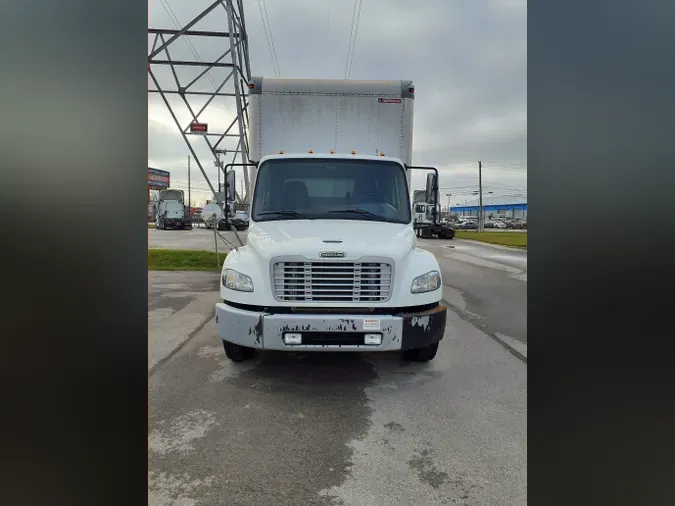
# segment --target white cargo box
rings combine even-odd
[[[336,154],[379,155],[398,158],[407,165],[411,165],[413,119],[414,87],[411,81],[385,81],[261,78],[253,78],[249,85],[250,98],[249,103],[249,159],[256,163],[265,155],[309,153],[329,154],[332,149]]]

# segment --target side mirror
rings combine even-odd
[[[429,172],[427,175],[425,193],[425,203],[436,205],[436,177],[435,173]]]
[[[228,202],[234,202],[236,197],[236,177],[235,172],[232,168],[226,175],[226,199]]]

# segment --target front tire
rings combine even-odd
[[[420,348],[411,349],[403,351],[402,355],[404,360],[408,361],[419,362],[427,362],[432,360],[436,356],[438,349],[440,343],[437,342],[430,345]]]
[[[226,341],[222,341],[227,358],[234,362],[242,362],[250,359],[254,357],[256,352],[255,349],[242,346],[232,343]]]

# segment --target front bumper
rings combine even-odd
[[[441,305],[425,311],[392,315],[306,314],[276,314],[253,311],[236,308],[226,303],[218,303],[215,310],[217,330],[221,339],[238,345],[259,349],[285,351],[389,351],[419,348],[438,342],[443,339],[447,315],[447,308]],[[304,343],[308,340],[313,344],[285,344],[284,335],[288,333],[301,333]],[[363,342],[364,334],[380,334],[382,339],[379,345],[354,344]]]

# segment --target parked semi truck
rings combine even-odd
[[[439,264],[432,254],[417,247],[410,203],[410,172],[416,169],[428,171],[425,202],[438,201],[438,171],[432,167],[413,167],[411,162],[414,90],[412,81],[374,81],[255,78],[249,83],[250,163],[254,168],[247,244],[229,252],[222,269],[220,293],[222,299],[215,308],[218,333],[223,341],[226,355],[235,362],[252,358],[257,350],[314,351],[401,351],[405,360],[428,361],[434,357],[445,332],[447,309],[442,303],[443,284]],[[237,170],[231,163],[226,169]]]
[[[189,212],[189,208],[184,204],[184,191],[175,189],[160,190],[157,208],[156,228],[164,230],[169,229],[192,229],[192,219]]]
[[[441,213],[441,208],[440,203],[436,197],[435,203],[426,202],[426,191],[421,191],[415,190],[418,197],[413,204],[413,224],[417,237],[426,238],[432,238],[437,237],[441,239],[453,239],[455,236],[455,229],[451,224],[440,219]]]

